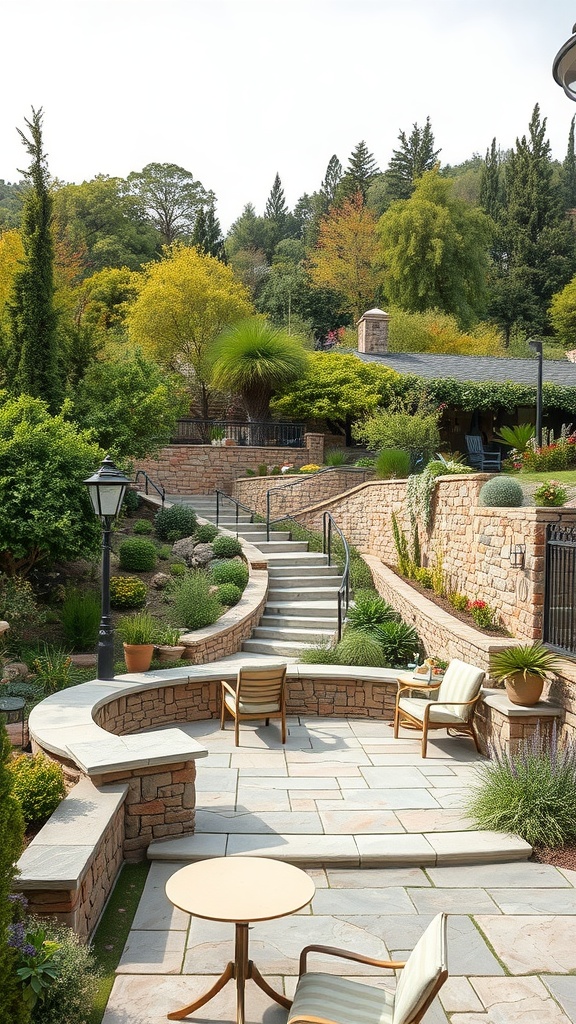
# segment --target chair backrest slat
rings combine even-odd
[[[470,713],[470,707],[458,706],[458,701],[468,702],[474,699],[480,690],[485,674],[483,670],[457,659],[452,659],[447,669],[437,694],[437,700],[440,705],[444,700],[452,704],[456,702],[456,706],[449,707],[451,711],[467,719]]]
[[[286,665],[272,669],[240,669],[238,676],[238,698],[245,704],[253,703],[257,704],[280,703],[286,675]]]

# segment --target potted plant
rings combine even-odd
[[[185,651],[185,645],[180,643],[180,631],[178,628],[168,627],[159,632],[155,646],[155,655],[158,661],[165,663],[172,663],[178,661],[182,656]]]
[[[155,644],[159,631],[159,626],[155,619],[147,612],[138,612],[120,619],[116,628],[118,634],[123,641],[124,655],[127,669],[131,672],[140,672],[148,670],[152,660]]]
[[[515,705],[532,706],[539,701],[543,688],[545,674],[557,667],[557,657],[541,643],[537,642],[530,645],[526,644],[501,650],[491,655],[490,663],[490,673],[496,680],[504,682],[508,699]]]
[[[209,435],[212,446],[220,446],[224,444],[225,434],[224,428],[214,427],[210,429]]]

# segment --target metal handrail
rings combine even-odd
[[[241,509],[250,514],[250,523],[254,523],[254,511],[239,501],[222,490],[216,489],[216,525],[219,526],[220,506],[220,500],[227,500],[235,505],[236,533],[238,536],[239,514]]]
[[[338,592],[338,616],[337,641],[341,640],[343,622],[346,616],[349,605],[349,591],[350,557],[349,547],[346,539],[331,513],[327,511],[323,515],[323,553],[328,555],[328,564],[331,565],[332,549],[332,531],[336,530],[343,545],[345,558],[342,582]]]
[[[291,518],[295,510],[285,515],[272,519],[270,514],[271,510],[271,495],[281,490],[298,486],[300,486],[309,481],[311,476],[315,478],[328,473],[342,472],[365,473],[366,471],[364,467],[341,466],[329,467],[317,471],[312,474],[304,474],[298,477],[298,479],[268,489],[266,493],[266,524],[267,540],[270,541],[270,527],[275,524],[279,523]]]
[[[141,469],[137,471],[134,482],[137,483],[140,476],[145,477],[145,494],[148,495],[148,487],[149,485],[158,493],[161,498],[162,504],[162,508],[164,508],[166,490],[163,485],[157,486],[144,470]]]

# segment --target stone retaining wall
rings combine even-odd
[[[195,664],[205,664],[236,653],[242,648],[242,643],[251,636],[253,628],[258,625],[263,614],[267,600],[268,580],[267,570],[255,570],[251,565],[249,582],[239,603],[226,612],[212,625],[181,636],[180,642],[186,646],[185,658]]]
[[[175,444],[165,447],[156,458],[136,460],[134,464],[134,474],[138,470],[144,470],[157,485],[161,484],[169,494],[212,494],[217,488],[231,494],[235,479],[246,475],[247,468],[257,472],[260,465],[279,466],[289,463],[297,467],[311,463],[322,465],[324,457],[324,435],[308,433],[304,437],[305,446],[301,448],[271,447],[223,446]]]
[[[338,467],[307,475],[294,477],[256,477],[240,478],[235,481],[233,495],[238,501],[259,514],[265,517],[267,512],[267,491],[271,490],[270,509],[272,519],[285,515],[340,494],[372,478],[373,473],[370,469]]]

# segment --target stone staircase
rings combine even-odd
[[[255,545],[268,560],[269,590],[266,607],[259,626],[254,629],[251,638],[244,642],[243,650],[249,653],[298,658],[303,649],[320,642],[332,640],[337,627],[338,592],[342,579],[336,566],[328,564],[327,555],[309,551],[307,542],[290,540],[290,531],[274,531],[271,540],[267,541],[265,524],[251,523],[249,513],[241,513],[237,525],[234,505],[225,502],[220,508],[219,525]],[[192,506],[200,518],[216,523],[216,500],[214,495],[193,495],[189,496],[167,496],[167,500]]]

